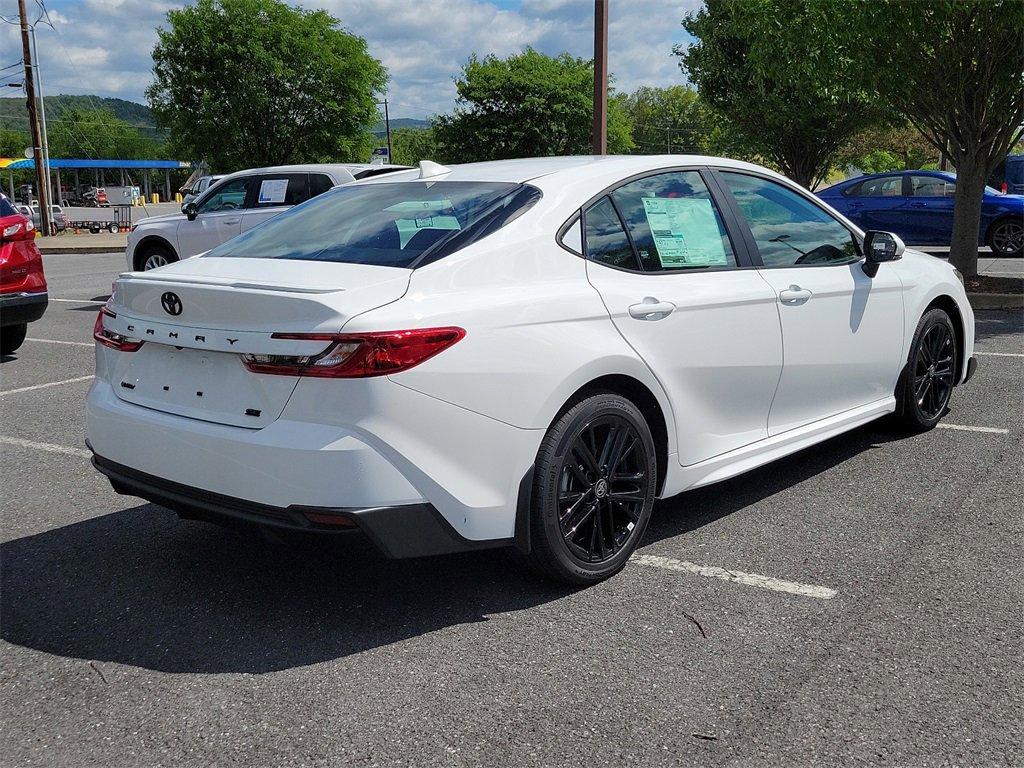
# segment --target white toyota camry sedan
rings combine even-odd
[[[146,272],[123,273],[95,323],[97,370],[87,405],[88,440],[97,467],[120,493],[143,497],[193,519],[241,518],[270,526],[321,532],[362,531],[388,556],[404,557],[514,545],[542,572],[575,583],[593,583],[621,569],[643,535],[655,500],[733,476],[892,413],[908,430],[929,430],[944,416],[953,389],[973,374],[974,318],[957,272],[943,261],[909,250],[891,233],[863,232],[802,188],[762,167],[709,156],[529,158],[446,167],[434,163],[333,189],[196,258]]]

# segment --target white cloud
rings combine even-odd
[[[304,7],[323,7],[339,19],[346,29],[367,39],[370,52],[382,60],[392,74],[388,97],[393,116],[422,117],[451,110],[456,96],[454,80],[470,54],[507,56],[529,45],[551,55],[566,51],[575,56],[590,58],[593,44],[593,2],[589,0],[304,0]],[[156,27],[165,23],[166,11],[182,4],[155,0],[49,0],[50,16],[56,30],[40,25],[37,34],[46,93],[92,93],[141,101],[151,78],[150,52],[156,40]],[[685,13],[700,6],[700,0],[610,0],[609,65],[619,90],[632,90],[641,85],[667,85],[683,81],[671,45],[687,40],[680,23]],[[0,67],[12,62],[20,51],[17,26],[1,24],[0,35]],[[0,15],[17,16],[16,0],[0,0]]]

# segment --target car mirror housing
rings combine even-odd
[[[877,273],[880,263],[899,260],[903,255],[905,248],[903,241],[894,233],[874,230],[869,230],[865,234],[863,247],[866,259],[862,269],[870,277],[874,277]]]
[[[197,213],[197,209],[195,205],[192,201],[183,204],[181,210],[187,217],[191,221],[195,220]]]

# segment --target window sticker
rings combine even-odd
[[[400,237],[400,248],[404,249],[408,243],[418,231],[425,229],[440,230],[460,230],[461,226],[456,216],[448,216],[434,215],[432,216],[420,217],[413,219],[396,219],[395,223],[398,229]]]
[[[666,268],[679,267],[728,265],[728,259],[712,201],[698,198],[643,198],[644,209],[661,265]]]
[[[285,202],[288,185],[288,179],[268,179],[262,181],[259,193],[258,204],[280,204]]]

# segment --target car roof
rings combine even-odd
[[[616,172],[623,177],[663,168],[709,165],[773,173],[759,166],[727,158],[695,155],[613,155],[601,156],[587,155],[512,159],[447,165],[448,172],[429,177],[436,180],[523,183],[550,176],[571,175],[575,181],[590,175],[597,178]],[[414,168],[358,181],[359,184],[385,183],[399,181],[417,181],[421,170]]]
[[[404,169],[408,166],[362,163],[331,163],[329,164],[297,164],[263,167],[246,169],[223,175],[218,178],[233,178],[244,175],[272,173],[328,173],[345,180],[350,176],[354,178],[356,173],[370,169],[387,168]]]

